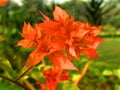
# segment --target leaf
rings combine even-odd
[[[81,90],[71,82],[69,81],[63,81],[59,83],[56,90]]]
[[[5,71],[10,75],[14,72],[13,71],[10,61],[9,63],[9,60],[2,58],[0,58],[0,68],[1,68]]]
[[[114,75],[116,75],[120,80],[120,69],[115,70],[113,71]]]
[[[43,75],[38,68],[39,67],[34,66],[30,71],[29,73],[32,78],[33,78],[37,81],[39,81],[45,84],[45,79]]]
[[[108,76],[110,76],[114,73],[110,70],[107,70],[107,69],[103,71],[103,75]]]

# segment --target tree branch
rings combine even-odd
[[[20,83],[9,78],[0,74],[0,78],[2,78],[6,80],[15,84],[26,90],[30,90],[29,89]]]
[[[17,81],[23,77],[33,66],[30,67],[18,77],[15,81]]]

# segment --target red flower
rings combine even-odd
[[[65,35],[67,39],[66,38],[65,46],[67,51],[66,51],[68,55],[68,57],[71,57],[68,59],[72,59],[72,57],[76,57],[78,58],[80,57],[80,53],[84,53],[85,54],[89,57],[91,58],[95,58],[98,57],[97,52],[96,54],[96,49],[98,45],[102,42],[103,42],[103,40],[99,38],[95,37],[99,34],[101,27],[102,26],[94,27],[96,26],[91,26],[87,23],[83,23],[78,21],[74,21],[74,17],[72,17],[70,18],[68,14],[63,10],[60,8],[56,6],[54,12],[53,11],[54,19],[54,20],[60,23],[63,29],[64,28],[66,31]]]
[[[51,68],[45,71],[43,71],[43,74],[46,80],[46,85],[45,85],[39,81],[37,81],[37,83],[40,87],[40,90],[56,90],[56,88],[59,82],[64,80],[68,80],[68,73],[66,72],[62,72],[62,70],[53,68]]]
[[[8,2],[8,0],[0,0],[0,6],[2,6]]]
[[[28,48],[34,45],[35,49],[29,56],[25,66],[30,67],[35,65],[39,63],[44,56],[48,56],[57,68],[64,69],[77,70],[74,66],[71,61],[74,57],[79,59],[80,58],[80,54],[83,53],[89,57],[91,58],[95,58],[98,57],[98,53],[97,55],[96,50],[97,46],[104,41],[96,36],[99,34],[101,27],[102,26],[96,26],[98,27],[92,26],[91,26],[87,23],[83,23],[79,21],[75,21],[73,16],[71,17],[63,10],[60,7],[56,6],[54,11],[53,12],[54,19],[52,20],[50,20],[48,16],[47,16],[41,12],[42,16],[45,18],[44,22],[35,25],[35,28],[31,27],[29,23],[27,26],[26,22],[24,25],[22,35],[24,38],[25,39],[20,41],[19,40],[18,45]],[[62,54],[65,53],[66,55]]]
[[[25,22],[24,25],[22,32],[22,36],[24,37],[24,40],[20,40],[17,45],[20,46],[24,47],[25,48],[31,48],[29,47],[33,46],[35,40],[37,36],[37,33],[34,29],[29,23],[28,26]]]

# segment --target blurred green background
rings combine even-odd
[[[21,33],[24,21],[33,25],[36,23],[42,22],[43,19],[39,12],[40,11],[44,12],[46,15],[52,18],[52,12],[54,9],[55,5],[58,5],[69,13],[69,15],[73,15],[75,16],[75,20],[79,20],[83,22],[88,22],[92,25],[99,26],[97,25],[102,25],[102,29],[100,34],[98,36],[104,38],[105,42],[101,44],[97,50],[97,53],[98,51],[100,57],[97,59],[95,59],[95,61],[89,69],[86,75],[79,84],[79,86],[80,90],[120,90],[120,38],[120,0],[62,0],[65,1],[61,3],[56,1],[62,1],[60,0],[23,0],[19,3],[17,3],[17,0],[10,0],[7,4],[2,7],[0,7],[0,38],[5,38],[5,40],[1,41],[0,42],[0,59],[5,59],[9,60],[12,67],[17,72],[19,72],[25,63],[26,60],[31,50],[29,49],[25,49],[16,46],[18,40],[22,39],[20,33]],[[16,88],[16,86],[7,82],[0,78],[0,90],[10,90],[10,88]],[[79,67],[78,68],[82,69],[85,64],[89,59],[85,57],[78,61],[76,59],[74,63]],[[0,73],[5,74],[6,76],[6,74],[2,68],[0,66]],[[17,90],[23,90],[17,87],[19,89],[14,89]],[[4,88],[8,85],[9,85],[6,89]]]

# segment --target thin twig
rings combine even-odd
[[[9,78],[0,74],[0,78],[2,78],[6,80],[15,84],[26,90],[30,90],[29,89],[20,83]]]
[[[92,63],[93,63],[93,60],[88,61],[87,63],[83,69],[77,81],[75,81],[75,85],[79,85],[78,84],[85,75],[87,72],[87,71]]]
[[[35,89],[31,83],[26,80],[24,80],[24,82],[29,89],[30,90],[35,90]]]
[[[17,81],[21,79],[33,66],[30,67],[18,77],[15,81]]]

